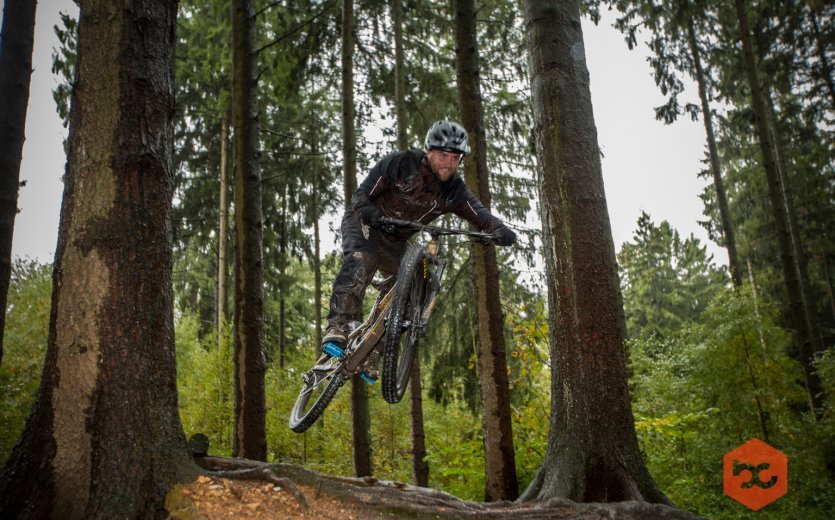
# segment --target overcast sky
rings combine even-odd
[[[616,248],[630,239],[641,211],[647,211],[656,223],[666,220],[684,236],[694,233],[703,243],[708,243],[706,234],[697,222],[702,216],[702,205],[698,196],[707,182],[697,179],[705,141],[702,123],[682,119],[670,127],[654,120],[653,108],[664,101],[651,77],[645,46],[633,51],[628,51],[620,33],[610,27],[612,17],[608,15],[598,27],[584,20],[584,35],[595,117],[600,147],[603,153],[603,172],[608,205]],[[72,0],[39,0],[37,13],[32,76],[21,177],[27,184],[20,191],[19,202],[20,212],[16,218],[13,248],[13,256],[36,258],[43,262],[52,262],[55,252],[65,159],[61,144],[66,132],[57,116],[51,92],[57,83],[51,71],[51,55],[58,42],[52,27],[59,24],[59,11],[76,13]],[[726,264],[725,252],[714,244],[707,244],[716,262]],[[690,88],[690,97],[695,98],[694,90]]]

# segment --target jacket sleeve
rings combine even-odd
[[[354,193],[351,200],[351,206],[356,215],[362,220],[367,223],[371,223],[381,211],[372,203],[384,192],[388,189],[388,177],[386,173],[391,163],[391,156],[382,159],[373,166],[369,174]]]
[[[470,222],[484,232],[493,233],[495,230],[504,225],[500,219],[491,214],[489,210],[475,197],[460,178],[455,178],[451,201],[451,209],[454,214]]]

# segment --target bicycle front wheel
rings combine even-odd
[[[425,263],[425,254],[422,247],[411,246],[407,251],[402,260],[397,276],[397,284],[387,320],[383,356],[382,393],[385,400],[390,403],[397,403],[401,400],[406,391],[422,328],[421,317],[426,299],[429,275]]]
[[[295,433],[301,433],[305,431],[320,417],[339,389],[345,382],[345,377],[339,373],[336,360],[332,359],[323,364],[318,364],[304,374],[303,379],[303,385],[290,415],[289,426]]]

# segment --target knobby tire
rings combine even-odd
[[[397,283],[386,327],[385,340],[383,352],[382,393],[385,400],[390,403],[400,402],[404,395],[409,381],[418,341],[415,322],[421,315],[427,288],[427,281],[424,277],[423,265],[424,251],[422,247],[411,246],[402,259],[397,276]],[[409,324],[404,329],[404,322]]]
[[[313,404],[306,413],[302,411],[311,396],[304,393],[310,385],[305,384],[302,389],[291,412],[290,423],[291,430],[297,433],[303,433],[320,417],[339,389],[345,383],[345,376],[339,373],[335,373],[327,385],[324,391],[318,396]]]

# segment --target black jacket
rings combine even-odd
[[[453,213],[472,223],[482,231],[491,233],[503,225],[469,190],[462,179],[457,174],[444,183],[438,180],[432,172],[424,152],[417,150],[408,150],[388,155],[375,164],[367,178],[360,185],[352,197],[352,208],[359,218],[368,225],[376,211],[375,206],[386,216],[399,219],[415,221],[427,224],[445,213]],[[411,231],[401,235],[396,238],[407,238]]]

